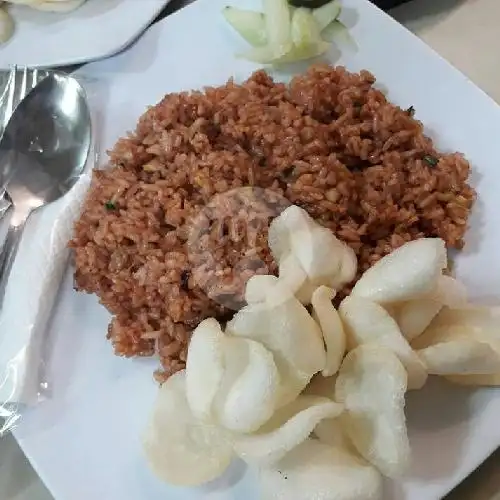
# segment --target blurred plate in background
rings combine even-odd
[[[0,69],[4,69],[13,64],[35,67],[54,67],[81,63],[113,55],[126,47],[142,33],[170,0],[88,0],[85,4],[75,11],[65,14],[61,13],[41,12],[22,5],[11,6],[9,10],[16,20],[16,32],[10,41],[0,47]]]

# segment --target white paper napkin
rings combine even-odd
[[[67,244],[72,235],[73,223],[79,212],[81,204],[89,185],[90,175],[84,175],[68,194],[32,215],[25,229],[18,253],[9,278],[3,308],[0,312],[0,405],[21,403],[31,405],[35,404],[39,398],[40,378],[44,342],[47,337],[46,329],[64,271],[67,265],[69,253]]]

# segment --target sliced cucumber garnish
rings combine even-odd
[[[267,38],[265,18],[263,13],[231,7],[228,6],[223,9],[223,14],[227,22],[250,44],[255,47],[260,47],[267,44]]]
[[[309,9],[299,8],[295,10],[292,18],[291,27],[291,34],[294,47],[301,48],[316,44],[321,40],[321,33],[317,22]]]
[[[335,20],[328,25],[321,33],[322,39],[329,42],[337,42],[341,45],[353,50],[357,50],[358,46],[356,42],[350,33],[348,29],[343,23],[338,20]]]
[[[273,49],[267,45],[262,47],[255,47],[243,53],[236,55],[238,57],[254,62],[262,64],[271,64],[277,59]]]
[[[291,16],[287,0],[263,0],[265,22],[268,45],[274,53],[276,58],[281,57],[292,49],[291,30]]]
[[[341,12],[341,5],[340,0],[333,0],[322,6],[312,11],[312,13],[318,23],[320,30],[324,29],[332,22],[338,18]]]
[[[331,44],[321,41],[315,44],[299,47],[294,46],[287,54],[279,58],[275,58],[269,47],[257,47],[238,56],[247,60],[263,64],[271,64],[276,66],[299,61],[310,59],[323,55],[329,48]]]
[[[239,57],[263,64],[282,64],[316,57],[325,53],[329,48],[329,42],[338,42],[342,45],[357,49],[356,43],[345,26],[338,19],[341,12],[341,5],[340,0],[319,1],[313,0],[263,0],[264,13],[230,7],[226,7],[222,12],[229,24],[253,47]],[[293,8],[291,4],[298,6]]]
[[[294,47],[289,53],[285,55],[281,58],[273,62],[274,65],[277,65],[290,63],[315,58],[320,56],[327,52],[330,47],[329,43],[320,40],[317,44],[314,44],[303,47]]]

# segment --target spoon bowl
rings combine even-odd
[[[14,112],[6,128],[0,143],[0,170],[4,187],[13,205],[7,234],[3,249],[0,255],[0,311],[7,281],[17,250],[25,223],[33,211],[55,201],[68,192],[78,179],[85,167],[91,146],[91,117],[85,92],[78,82],[72,77],[59,74],[51,74],[38,84],[21,102]]]
[[[88,157],[91,141],[91,119],[85,92],[75,79],[66,75],[52,74],[44,79],[18,106],[8,124],[0,143],[1,170],[3,170],[4,185],[14,207],[31,203],[36,207],[52,202],[66,193],[76,181],[84,168]]]

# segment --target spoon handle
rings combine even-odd
[[[30,212],[19,212],[14,209],[2,250],[0,254],[0,312],[2,311],[7,285],[9,277],[21,239],[24,228]]]

